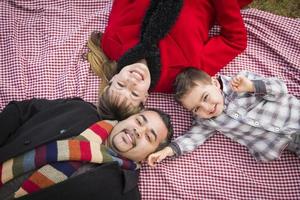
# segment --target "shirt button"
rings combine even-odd
[[[58,133],[63,134],[66,132],[66,129],[61,129],[63,130],[59,130],[61,131]]]
[[[275,130],[273,131],[277,132],[281,129],[277,127],[273,129]]]
[[[234,115],[235,120],[236,119],[240,116],[236,113]]]
[[[257,121],[254,122],[255,126],[259,126],[259,122]]]
[[[27,145],[31,143],[31,141],[30,140],[26,140],[22,143],[25,145]]]

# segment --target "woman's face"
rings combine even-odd
[[[126,99],[128,103],[133,105],[134,106],[138,106],[142,103],[145,103],[146,99],[147,98],[151,80],[150,75],[148,68],[145,64],[141,63],[133,63],[135,64],[128,65],[121,70],[118,74],[114,75],[110,82],[110,86],[109,88],[110,92],[119,95],[120,99]]]

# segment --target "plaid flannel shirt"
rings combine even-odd
[[[254,82],[255,93],[237,93],[232,91],[229,84],[231,79],[230,77],[220,76],[223,85],[224,107],[222,114],[214,118],[206,119],[195,118],[192,128],[185,134],[178,137],[170,144],[176,155],[179,155],[193,151],[195,149],[218,131],[235,141],[247,147],[252,155],[259,161],[270,161],[279,158],[282,151],[289,143],[295,133],[299,134],[300,126],[300,101],[294,96],[287,94],[287,87],[281,80],[274,78],[265,78],[250,72],[243,71],[238,74],[245,76]]]

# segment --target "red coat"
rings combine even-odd
[[[247,43],[246,30],[240,14],[240,6],[248,5],[252,0],[222,0],[184,0],[183,6],[175,24],[167,35],[159,42],[159,46],[161,58],[161,76],[153,91],[169,93],[173,91],[172,86],[177,75],[182,69],[192,66],[203,70],[211,75],[215,74],[246,48]],[[105,54],[111,59],[116,61],[130,48],[134,47],[139,41],[140,27],[147,9],[150,3],[150,0],[115,0],[113,5],[108,24],[102,38],[102,48]],[[216,19],[221,28],[221,33],[217,36],[209,38],[208,33]]]

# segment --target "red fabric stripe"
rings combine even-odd
[[[90,129],[102,139],[102,141],[106,140],[107,136],[108,138],[108,133],[106,129],[102,127],[97,124],[92,125],[90,128]]]
[[[92,157],[91,153],[91,149],[90,144],[89,142],[85,142],[81,141],[80,144],[81,156],[81,160],[90,161]]]
[[[34,183],[29,180],[27,180],[23,183],[22,188],[29,193],[32,193],[37,191],[40,190],[40,187]]]
[[[46,164],[46,145],[43,145],[41,146],[36,149],[35,162],[36,167],[42,166]]]

